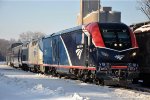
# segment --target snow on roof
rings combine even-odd
[[[146,24],[148,25],[144,25],[139,28],[137,28],[134,32],[134,33],[138,33],[150,31],[150,24]]]
[[[97,11],[92,11],[92,12],[88,14],[83,18],[85,19],[92,15],[93,14],[95,14],[99,12]]]

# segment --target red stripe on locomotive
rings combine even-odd
[[[96,47],[105,47],[104,40],[103,42],[102,36],[100,32],[99,27],[97,23],[90,23],[92,24],[88,24],[86,28],[90,33],[91,36]]]

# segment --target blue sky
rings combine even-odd
[[[20,33],[31,31],[34,32],[42,32],[48,34],[62,30],[68,28],[75,26],[76,26],[77,14],[79,13],[80,5],[79,7],[80,0],[0,0],[0,38],[9,39],[13,38],[18,39]],[[112,9],[116,11],[121,11],[122,13],[122,22],[127,24],[129,25],[133,23],[144,21],[148,20],[147,19],[143,13],[140,12],[142,11],[137,10],[138,4],[136,0],[101,0],[101,5],[104,6],[112,6]]]

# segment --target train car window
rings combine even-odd
[[[68,35],[69,38],[71,35],[72,43],[75,44],[76,44],[76,33],[77,32],[73,31],[69,34]]]
[[[77,31],[72,31],[71,34],[74,44],[75,42],[78,46],[78,44],[81,44],[82,40],[82,30],[75,30]]]
[[[77,32],[76,30],[76,44],[79,45],[77,44],[82,44],[82,30],[78,30]]]

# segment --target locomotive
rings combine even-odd
[[[138,65],[136,59],[137,59],[138,47],[137,42],[135,36],[128,26],[122,23],[102,23],[95,22],[83,25],[68,29],[54,33],[50,35],[37,40],[33,40],[26,44],[26,56],[21,58],[27,58],[25,62],[21,68],[27,69],[38,72],[45,73],[50,73],[61,76],[65,74],[69,75],[73,75],[85,81],[85,82],[90,80],[99,84],[112,85],[126,83],[126,84],[131,82],[138,77]],[[24,48],[24,45],[21,46]]]
[[[11,66],[17,67],[21,67],[20,63],[21,65],[21,58],[22,54],[21,56],[22,46],[21,47],[22,43],[13,43],[8,49],[6,57],[7,64]]]
[[[139,25],[140,27],[135,29],[134,32],[136,36],[139,47],[139,55],[138,60],[140,72],[139,77],[140,80],[138,81],[145,85],[148,85],[150,82],[149,78],[150,80],[150,26],[149,22],[145,25]]]

